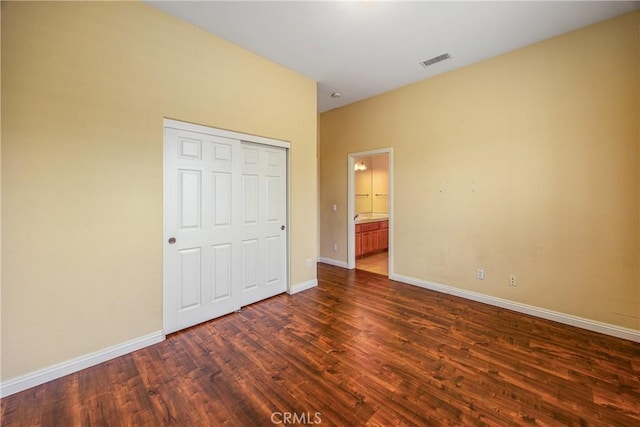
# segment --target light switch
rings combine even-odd
[[[332,210],[335,212],[337,212],[337,204],[333,204],[332,206]]]

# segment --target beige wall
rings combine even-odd
[[[162,193],[163,117],[291,141],[291,284],[298,284],[315,279],[315,269],[306,269],[305,261],[317,257],[317,123],[315,82],[290,71],[140,3],[2,3],[2,376],[5,380],[161,330],[162,326]]]
[[[639,233],[639,72],[639,14],[634,12],[360,102],[321,115],[320,179],[321,256],[347,262],[347,153],[394,147],[394,219],[394,273],[633,329],[640,329]],[[517,274],[518,287],[508,287],[508,274]],[[476,268],[485,269],[485,281],[475,280]],[[338,242],[339,252],[331,251],[332,240]],[[330,212],[333,202],[339,205],[338,213]]]

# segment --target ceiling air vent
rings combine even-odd
[[[426,68],[434,64],[445,60],[451,58],[451,56],[448,52],[444,54],[440,55],[424,61],[420,62],[421,65],[425,68]]]

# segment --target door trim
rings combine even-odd
[[[285,252],[285,275],[287,282],[286,292],[291,293],[292,289],[290,269],[291,269],[290,256],[290,172],[290,142],[288,141],[254,135],[206,126],[167,118],[163,118],[163,205],[162,209],[163,217],[162,245],[163,261],[163,285],[162,303],[163,335],[166,335],[166,326],[167,312],[166,297],[168,290],[167,254],[165,252],[165,243],[169,237],[167,233],[167,220],[166,213],[168,208],[165,193],[168,186],[166,149],[167,143],[165,136],[166,134],[166,129],[172,129],[193,132],[239,140],[241,143],[246,142],[255,143],[267,146],[277,147],[285,149],[285,154],[286,170],[285,174],[286,184],[286,199],[285,204],[286,208],[285,219],[286,230],[285,243],[286,247]]]
[[[393,237],[394,233],[393,196],[394,189],[393,156],[393,147],[353,153],[348,154],[348,198],[347,219],[348,229],[347,252],[347,269],[355,269],[356,265],[355,248],[355,222],[354,218],[355,212],[355,172],[354,170],[356,158],[387,153],[388,155],[389,193],[389,240],[388,263],[388,273],[389,277],[394,274],[393,267],[394,240]]]
[[[265,145],[285,148],[290,150],[290,142],[288,141],[254,135],[207,126],[186,122],[176,120],[172,119],[164,118],[164,124],[163,128],[171,128],[181,130],[201,133],[240,140],[244,142],[251,142]]]

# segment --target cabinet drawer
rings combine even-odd
[[[388,220],[383,220],[385,221],[380,221],[378,224],[380,229],[388,229]]]
[[[373,231],[378,229],[379,227],[378,222],[370,222],[372,223],[367,223],[359,224],[363,227],[360,229],[364,232],[369,231]]]

